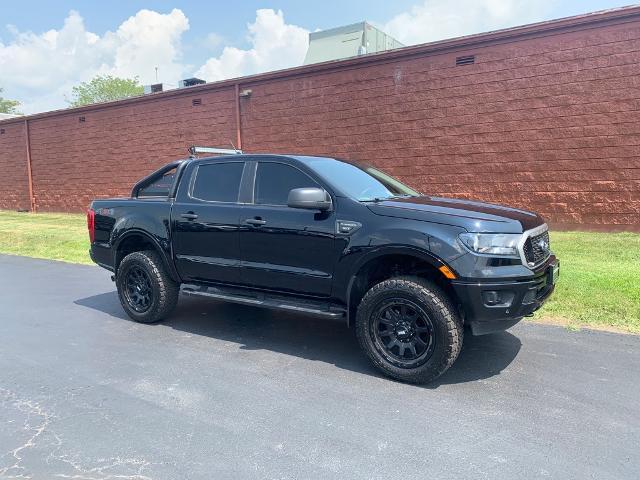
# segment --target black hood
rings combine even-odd
[[[459,199],[422,196],[384,200],[368,204],[371,211],[378,215],[419,220],[462,227],[471,232],[519,233],[536,227],[544,223],[543,219],[535,213],[503,206],[480,202]]]

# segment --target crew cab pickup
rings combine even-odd
[[[161,321],[175,309],[180,293],[343,320],[355,333],[364,353],[376,367],[389,376],[406,382],[427,383],[450,368],[460,352],[465,326],[475,335],[506,329],[537,310],[552,293],[559,274],[559,262],[550,249],[548,227],[539,215],[514,208],[466,200],[423,195],[372,166],[332,158],[288,155],[236,154],[202,158],[191,158],[170,163],[134,185],[130,198],[94,200],[87,213],[92,261],[112,272],[123,309],[135,321],[146,323]]]

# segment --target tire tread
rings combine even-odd
[[[426,279],[414,276],[398,276],[383,281],[373,286],[364,296],[358,308],[356,323],[357,336],[361,347],[375,366],[386,374],[401,381],[412,383],[427,383],[436,379],[449,369],[459,355],[463,341],[463,326],[455,308],[447,296],[438,286]],[[401,290],[414,296],[422,302],[428,302],[439,314],[444,321],[448,343],[447,348],[442,360],[429,369],[417,368],[405,371],[387,363],[371,350],[365,337],[369,318],[364,318],[365,306],[381,293],[390,290]]]
[[[120,264],[119,273],[130,263],[135,262],[141,263],[146,266],[152,277],[152,282],[158,287],[154,293],[157,297],[157,301],[151,309],[142,314],[138,314],[130,310],[126,304],[124,297],[120,292],[120,283],[118,282],[118,289],[120,301],[127,314],[134,320],[141,323],[153,323],[161,321],[169,315],[176,307],[178,301],[180,285],[170,277],[163,264],[162,260],[157,252],[150,250],[144,250],[131,253],[126,256]]]

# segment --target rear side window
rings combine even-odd
[[[296,168],[285,164],[262,162],[258,166],[255,184],[255,203],[259,204],[276,205],[287,205],[287,201],[290,190],[297,188],[312,187],[318,187],[319,185],[307,175]]]
[[[138,191],[137,197],[167,197],[175,180],[176,172],[175,168],[168,171],[161,177]]]
[[[226,202],[237,202],[238,198],[239,190],[244,164],[243,162],[231,162],[229,163],[219,163],[200,165],[197,170],[196,177],[194,182],[191,196],[194,198],[207,201]]]

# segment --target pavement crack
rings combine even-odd
[[[95,467],[85,467],[78,461],[67,455],[57,457],[58,460],[67,464],[73,468],[74,473],[69,474],[61,473],[55,474],[54,477],[59,478],[78,480],[151,480],[151,477],[144,475],[144,470],[153,463],[138,457],[128,458],[115,457],[106,459],[98,459],[98,463],[103,464]],[[123,467],[136,470],[132,473],[128,474],[118,473],[110,473],[109,470]]]
[[[37,402],[20,398],[14,392],[0,387],[0,404],[4,407],[12,407],[27,415],[23,425],[25,430],[31,432],[31,436],[25,442],[2,456],[10,458],[10,464],[0,468],[0,477],[11,478],[21,478],[28,479],[32,478],[23,465],[23,452],[28,449],[35,447],[39,439],[44,433],[50,424],[54,416]]]
[[[144,471],[153,464],[140,456],[126,456],[102,457],[87,459],[74,452],[69,452],[68,446],[63,449],[63,436],[51,430],[51,423],[56,419],[61,420],[39,402],[22,397],[10,390],[0,387],[0,411],[18,411],[24,416],[23,424],[14,432],[14,437],[26,436],[26,440],[0,456],[0,478],[15,479],[30,479],[37,476],[25,463],[26,452],[35,450],[28,460],[43,461],[49,471],[47,478],[60,478],[80,480],[152,480]],[[39,459],[30,459],[35,454],[42,455]]]

